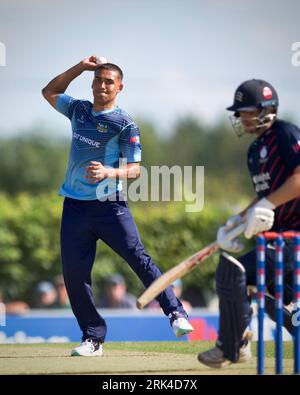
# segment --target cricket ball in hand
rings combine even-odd
[[[107,60],[105,57],[97,57],[96,60],[96,64],[101,65],[109,62]]]

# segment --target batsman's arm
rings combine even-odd
[[[61,74],[57,76],[52,80],[42,89],[42,93],[45,99],[55,108],[57,96],[65,92],[71,82],[80,75],[83,71],[87,70],[94,71],[100,66],[96,63],[97,59],[96,55],[93,55],[81,61],[77,64]]]
[[[275,208],[289,201],[300,197],[300,165],[295,168],[295,169],[291,176],[287,178],[287,180],[277,189],[266,197],[270,202],[274,204]]]
[[[287,202],[300,197],[300,165],[295,168],[293,172],[280,187],[273,192],[264,197],[269,201],[276,207],[280,206]],[[257,197],[242,211],[238,214],[242,217],[245,216],[249,208],[253,207],[261,198]]]

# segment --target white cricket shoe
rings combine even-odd
[[[86,339],[85,341],[81,343],[81,345],[73,349],[71,353],[71,356],[85,356],[89,357],[102,356],[103,352],[102,344],[99,342],[95,341],[92,339]]]
[[[198,361],[205,365],[215,369],[222,368],[226,367],[232,364],[233,362],[225,358],[223,352],[220,348],[216,346],[212,349],[198,354]],[[247,362],[251,359],[252,355],[251,350],[251,346],[252,332],[247,331],[243,339],[244,344],[240,348],[240,353],[238,361],[234,363],[242,363]]]
[[[192,332],[194,329],[192,326],[184,316],[184,315],[176,311],[169,315],[170,322],[176,337],[179,338]]]

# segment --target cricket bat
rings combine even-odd
[[[169,286],[176,280],[182,277],[196,268],[200,264],[213,254],[219,250],[219,246],[216,240],[214,242],[205,247],[196,253],[172,268],[163,274],[152,283],[137,300],[137,306],[140,310],[145,306],[151,301],[165,289]],[[228,232],[228,239],[232,240],[242,234],[245,229],[245,223],[241,223]]]

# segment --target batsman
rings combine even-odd
[[[263,80],[254,79],[243,82],[237,89],[234,96],[234,103],[226,109],[233,112],[231,119],[234,130],[240,136],[246,133],[253,135],[255,139],[248,148],[247,164],[256,194],[255,198],[246,209],[239,214],[228,219],[225,225],[218,230],[217,239],[219,246],[226,251],[221,254],[219,264],[216,271],[216,288],[219,300],[220,317],[218,339],[214,348],[205,352],[198,354],[198,361],[212,368],[222,368],[234,363],[240,363],[248,361],[251,357],[250,339],[251,335],[247,328],[252,318],[251,299],[247,292],[247,286],[256,286],[256,250],[254,249],[236,259],[232,258],[227,252],[237,253],[242,251],[244,246],[238,238],[232,240],[228,238],[229,229],[241,221],[245,222],[244,237],[250,239],[259,233],[270,229],[277,232],[289,230],[300,231],[300,130],[295,125],[277,118],[278,107],[279,103],[277,93],[271,84]],[[293,300],[293,260],[294,250],[291,242],[285,240],[284,251],[284,326],[293,335],[291,304]],[[266,249],[266,312],[274,320],[274,289],[275,273],[274,269],[275,253],[274,242],[269,242]]]

